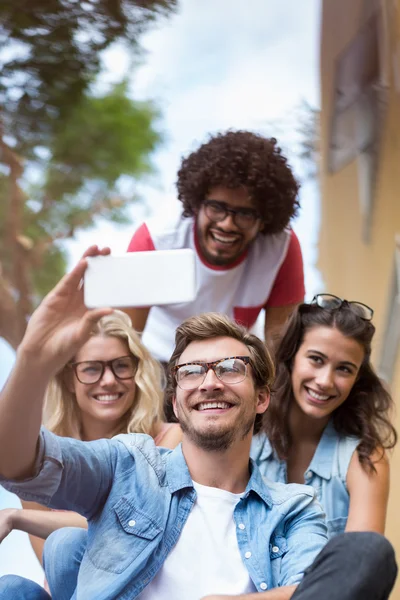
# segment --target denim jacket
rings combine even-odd
[[[316,451],[308,468],[304,474],[305,483],[314,487],[319,500],[326,514],[328,529],[328,534],[330,538],[344,531],[346,526],[349,509],[349,495],[346,483],[347,472],[352,455],[360,442],[359,438],[348,436],[342,436],[336,432],[332,420],[326,427],[322,435]],[[251,456],[259,467],[262,475],[275,482],[287,483],[286,463],[278,458],[265,434],[261,432],[252,439]]]
[[[21,481],[0,480],[3,486],[23,499],[36,501],[54,508],[73,510],[85,516],[89,523],[87,549],[81,565],[74,600],[134,600],[153,578],[178,540],[196,498],[196,494],[180,445],[173,451],[156,447],[151,437],[141,434],[122,434],[112,439],[87,442],[59,437],[42,428],[35,477]],[[251,463],[251,475],[244,495],[234,510],[238,546],[242,559],[257,590],[262,591],[275,587],[298,583],[327,540],[324,515],[311,487],[303,485],[283,485],[264,481],[256,465]],[[194,557],[189,557],[183,568],[190,569]],[[195,585],[192,599],[197,599]]]

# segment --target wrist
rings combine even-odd
[[[36,383],[43,382],[46,384],[53,374],[50,361],[43,357],[41,355],[40,349],[30,347],[22,342],[18,348],[16,354],[15,369],[23,372],[26,378],[33,376]]]
[[[22,509],[15,508],[11,508],[9,509],[5,509],[7,516],[7,522],[10,529],[10,530],[17,529],[18,529],[19,519],[18,520],[19,515],[22,511]]]

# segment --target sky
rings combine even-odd
[[[143,219],[152,214],[162,215],[176,202],[174,184],[181,158],[207,139],[208,134],[229,129],[247,129],[278,138],[303,185],[300,193],[301,213],[293,225],[302,246],[305,269],[307,299],[324,288],[316,268],[319,215],[318,192],[315,183],[303,179],[302,167],[292,150],[297,140],[293,127],[295,109],[304,100],[315,107],[319,107],[318,55],[320,0],[217,0],[203,0],[199,2],[181,0],[178,13],[166,21],[161,22],[141,39],[145,52],[132,76],[131,93],[135,99],[153,99],[161,106],[162,116],[159,125],[164,135],[164,145],[152,156],[156,172],[152,178],[139,184],[137,190],[144,201],[132,208],[132,225],[120,227],[102,222],[67,244],[70,267],[90,244],[109,245],[114,253],[124,253],[132,235]],[[0,575],[9,572],[21,574],[41,582],[42,574],[23,533],[14,531],[0,546]],[[104,57],[104,71],[97,86],[100,92],[122,78],[127,69],[132,69],[132,57],[119,47],[109,50]],[[13,362],[13,351],[0,341],[0,389]],[[0,488],[0,508],[17,505],[17,499]]]

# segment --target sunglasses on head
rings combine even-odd
[[[356,301],[350,301],[344,300],[334,295],[328,294],[316,294],[311,302],[311,305],[317,305],[321,308],[328,310],[336,310],[345,307],[349,309],[358,316],[364,320],[371,321],[374,313],[373,309],[363,303]]]

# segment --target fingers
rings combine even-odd
[[[110,248],[106,247],[99,249],[97,245],[93,245],[86,250],[82,258],[77,265],[73,268],[71,272],[65,275],[54,289],[52,293],[59,294],[71,293],[82,287],[82,279],[87,267],[87,262],[85,258],[90,256],[90,257],[102,255],[103,256],[110,254]]]
[[[97,256],[102,255],[102,256],[109,255],[111,251],[109,247],[105,247],[100,249],[97,245],[92,245],[85,251],[82,258]]]
[[[87,260],[81,259],[77,265],[73,268],[71,272],[66,274],[49,294],[48,298],[61,295],[65,295],[70,294],[75,291],[79,289],[80,283],[87,267]]]
[[[105,308],[95,309],[87,311],[82,320],[80,324],[80,339],[87,339],[89,336],[94,326],[101,318],[114,312],[112,308]]]

